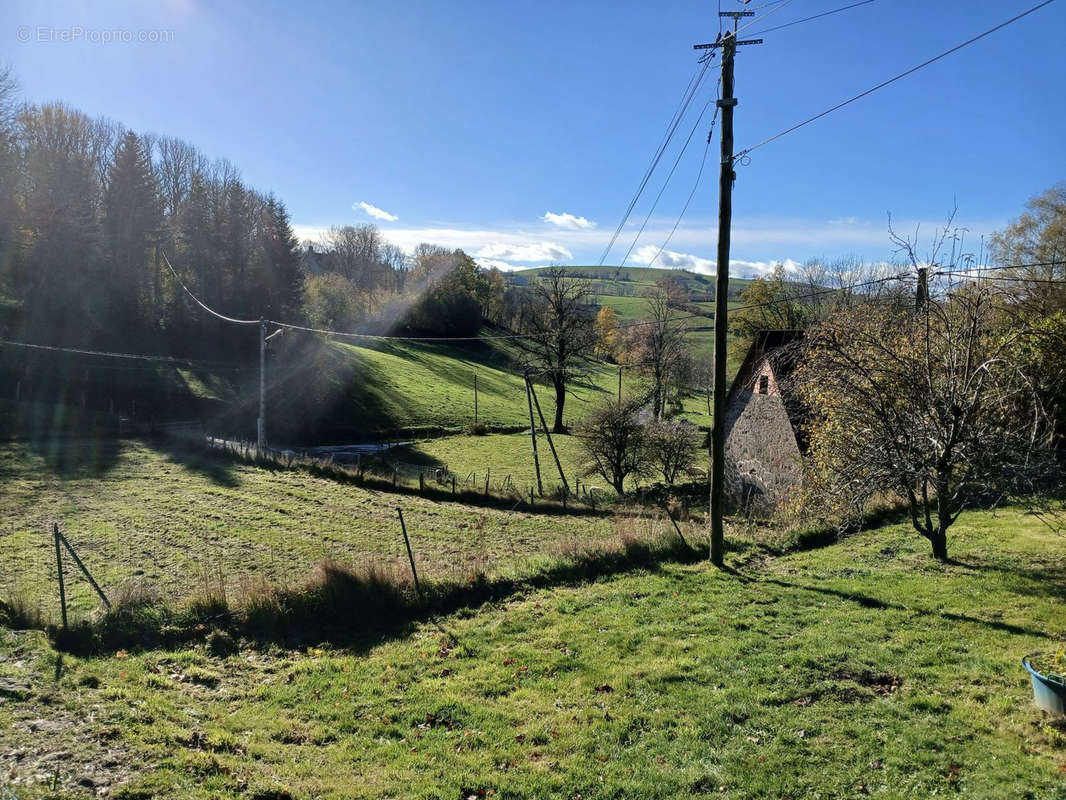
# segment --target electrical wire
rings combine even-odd
[[[700,113],[682,147],[677,155],[669,172],[628,249],[619,266],[624,267],[645,229],[661,198],[669,184],[696,131],[699,127],[706,112],[710,105],[720,93],[721,79],[719,78],[715,96],[709,98]],[[711,127],[713,131],[713,120],[717,118],[718,109],[716,105]],[[708,135],[708,144],[711,139]],[[700,169],[702,173],[702,163]],[[705,150],[704,161],[706,156]]]
[[[875,2],[875,0],[861,0],[855,3],[818,14],[769,28],[753,32],[751,36],[760,36],[765,34],[817,19],[865,5]]]
[[[969,271],[932,272],[931,276],[943,276],[976,281],[992,281],[1054,285],[1066,285],[1066,278],[1035,278],[1031,277],[975,274],[968,274]]]
[[[224,321],[236,324],[260,324],[261,320],[249,320],[230,317],[222,314],[212,309],[203,302],[187,287],[169,261],[165,253],[160,251],[163,259],[175,279],[186,293],[197,305],[210,314]]]
[[[764,146],[771,143],[844,107],[926,67],[988,36],[1054,2],[1054,0],[1044,0],[1044,1],[977,35],[921,63],[874,86],[760,142],[737,153],[734,158],[739,159]]]
[[[662,244],[653,258],[648,263],[647,265],[650,269],[662,254],[676,232],[687,211],[690,204],[700,184],[712,140],[709,135],[707,140],[695,181],[691,190],[670,232]]]
[[[659,163],[698,90],[709,68],[710,60],[702,61],[697,68],[695,81],[690,79],[689,88],[673,118],[668,126],[666,134],[641,180],[635,193],[628,205],[611,238],[599,260],[598,265],[602,267],[609,254]]]
[[[668,128],[667,134],[653,158],[628,206],[598,262],[598,266],[603,266],[609,254],[659,163],[701,83],[710,63],[710,58],[706,56],[700,59],[702,67],[695,85],[674,116]],[[783,9],[795,0],[778,0],[775,7],[765,15],[763,19]],[[755,23],[755,19],[736,29],[731,35],[735,37]],[[773,2],[759,8],[775,5]],[[720,40],[722,26],[720,18]]]
[[[283,328],[326,335],[382,341],[450,342],[531,339],[552,335],[549,333],[454,337],[434,337],[394,336],[340,331],[299,325],[271,319],[265,319],[261,321]],[[188,295],[197,305],[216,318],[236,324],[260,324],[260,320],[245,320],[229,317],[216,311],[201,300],[183,283],[165,255],[161,253],[165,262],[177,281]]]
[[[138,354],[97,350],[40,344],[0,339],[0,346],[20,347],[39,350],[61,352],[80,355],[143,361],[190,367],[195,366],[202,366],[214,369],[220,368],[239,369],[237,366],[220,362],[196,361],[166,356]]]
[[[526,340],[552,336],[552,332],[525,334],[493,335],[483,336],[445,337],[392,336],[340,331],[293,324],[271,319],[266,321],[282,328],[306,332],[348,338],[355,338],[379,341],[443,342],[458,342],[504,340]]]

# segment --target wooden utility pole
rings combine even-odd
[[[710,559],[716,566],[722,566],[724,558],[724,529],[723,522],[724,500],[726,358],[728,327],[728,281],[733,184],[735,180],[733,148],[733,114],[737,101],[734,95],[734,65],[737,45],[760,44],[762,39],[738,41],[736,37],[737,24],[740,18],[754,16],[752,11],[720,12],[720,16],[734,19],[734,31],[721,36],[718,41],[705,45],[696,45],[695,49],[712,49],[721,47],[721,96],[717,103],[721,113],[721,153],[719,221],[716,272],[713,403],[711,450],[710,515]]]
[[[929,297],[928,290],[928,267],[918,267],[918,277],[916,299],[916,310],[920,312],[925,309]]]
[[[623,368],[620,364],[618,367],[618,381],[617,402],[619,407],[621,407],[622,399],[622,372]]]
[[[266,321],[261,318],[259,324],[259,414],[257,422],[257,447],[261,452],[265,450],[266,446],[265,424],[266,420],[265,389],[265,365],[266,343]]]
[[[478,422],[478,379],[477,374],[475,371],[473,377],[474,399],[474,420],[475,426]]]

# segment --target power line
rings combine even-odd
[[[179,366],[201,366],[214,368],[243,369],[234,365],[220,362],[200,361],[195,361],[166,356],[138,354],[97,350],[40,344],[0,339],[0,346],[20,347],[38,350],[60,352],[79,355],[134,360],[168,364]]]
[[[165,253],[160,251],[163,259],[175,279],[186,293],[197,305],[210,314],[224,321],[236,324],[259,324],[261,320],[249,320],[230,317],[222,314],[212,309],[203,302],[187,287],[169,261]]]
[[[815,121],[905,77],[992,34],[997,31],[1050,4],[1053,0],[1045,0],[1040,3],[950,49],[943,52],[856,95],[821,112],[756,144],[739,152],[734,158],[742,158],[755,150],[773,142]]]
[[[649,166],[646,170],[633,196],[615,230],[598,263],[599,267],[603,265],[651,177],[657,167],[677,128],[684,116],[706,74],[709,67],[709,59],[696,68],[695,82],[690,78],[689,89],[683,97],[682,102],[668,126],[666,135],[660,144]]]
[[[649,269],[657,261],[662,254],[676,232],[687,211],[690,204],[699,186],[705,166],[711,143],[711,137],[708,136],[698,172],[692,188],[670,232],[659,249],[656,254],[648,263]]]
[[[428,337],[380,335],[352,332],[345,332],[299,325],[269,319],[265,321],[273,325],[292,330],[342,337],[367,339],[379,341],[443,342],[457,342],[503,340],[534,339],[553,335],[552,332],[525,334],[454,337]]]
[[[715,97],[711,96],[706,102],[676,158],[653,203],[647,213],[640,227],[619,266],[624,266],[634,249],[672,178],[708,108]],[[712,118],[711,129],[713,130],[714,121],[717,117],[718,110],[717,106]],[[707,138],[710,143],[710,131]],[[720,90],[720,78],[718,84]]]
[[[989,266],[977,266],[955,271],[955,272],[992,271],[997,271],[1013,269],[1026,269],[1042,267],[1057,267],[1062,266],[1066,267],[1066,260],[1057,260],[1053,261],[1035,262]],[[938,274],[955,274],[950,271],[942,271]]]
[[[751,33],[752,36],[760,36],[770,32],[779,30],[810,21],[834,14],[875,2],[875,0],[862,0],[852,4],[783,24]]]
[[[979,270],[977,274],[967,274],[971,271],[956,271],[934,272],[931,276],[945,276],[978,281],[993,281],[1023,283],[1031,283],[1053,285],[1066,285],[1066,278],[1038,278],[1019,276],[989,275],[981,274]]]
[[[691,89],[683,99],[682,103],[668,127],[667,133],[651,162],[626,210],[616,228],[598,263],[599,266],[603,266],[609,254],[660,161],[675,132],[697,91],[710,64],[711,52],[699,60],[703,68],[698,70],[698,78],[694,87],[691,78],[689,84]],[[762,8],[777,5],[762,18],[763,19],[783,9],[795,0],[776,0],[758,7]],[[734,37],[755,23],[755,19],[731,33]],[[720,22],[720,39],[722,34]]]

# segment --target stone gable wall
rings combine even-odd
[[[800,483],[802,476],[801,455],[795,434],[778,387],[771,370],[766,366],[755,372],[754,391],[737,391],[731,398],[726,410],[726,492],[736,506],[767,510],[780,505]],[[769,394],[757,393],[759,374],[770,374]]]

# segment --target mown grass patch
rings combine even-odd
[[[418,624],[410,634],[382,642],[367,652],[314,646],[298,651],[245,649],[221,658],[202,647],[81,660],[67,656],[58,674],[55,655],[39,634],[0,633],[18,659],[0,662],[0,678],[32,687],[33,698],[0,705],[11,724],[0,729],[3,748],[24,754],[13,766],[20,798],[47,794],[30,776],[60,748],[60,784],[69,795],[88,794],[73,781],[102,750],[117,753],[117,767],[95,767],[94,781],[110,781],[116,797],[580,797],[927,797],[932,796],[1064,798],[1066,729],[1037,712],[1018,660],[1025,651],[1052,648],[1066,636],[1060,605],[1066,585],[1060,538],[1023,511],[966,514],[953,530],[954,564],[935,563],[921,540],[904,525],[891,525],[816,551],[733,563],[725,572],[697,563],[652,563],[639,570],[521,594]],[[71,727],[51,730],[43,723],[66,720]]]
[[[398,494],[321,477],[304,470],[268,469],[165,442],[64,441],[42,452],[25,442],[0,445],[0,472],[4,480],[0,529],[0,597],[39,598],[44,617],[58,621],[58,594],[50,522],[57,521],[103,587],[110,593],[131,580],[151,586],[172,601],[218,586],[233,599],[264,581],[281,585],[302,583],[318,563],[398,565],[406,570],[407,559],[395,508],[402,505],[419,570],[429,578],[455,577],[476,570],[500,572],[525,559],[575,541],[590,544],[612,535],[612,521],[603,515],[539,513],[502,505],[479,507],[407,493]],[[91,613],[97,603],[90,587],[71,570],[67,594],[76,617]]]

